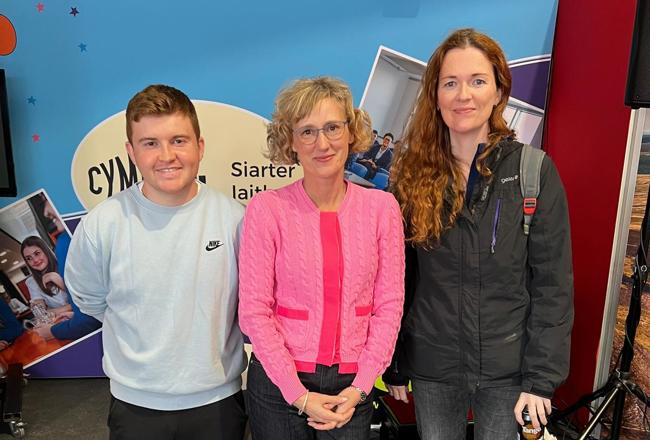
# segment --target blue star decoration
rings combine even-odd
[[[76,7],[71,7],[71,10],[69,14],[74,16],[75,18],[77,14],[79,14],[78,8]]]
[[[29,104],[33,105],[34,107],[35,105],[37,100],[32,96],[30,96],[27,100]]]
[[[87,45],[83,43],[80,43],[78,46],[80,50],[80,52],[86,52],[87,50]]]

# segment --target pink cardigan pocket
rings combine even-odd
[[[355,315],[358,316],[364,316],[370,314],[372,310],[372,304],[364,306],[356,306],[355,309]]]
[[[279,304],[276,307],[276,317],[279,329],[283,337],[285,345],[293,357],[297,354],[295,350],[302,351],[307,347],[309,328],[309,310],[303,309],[296,309],[283,306]]]
[[[306,321],[309,317],[309,311],[302,309],[295,309],[286,307],[278,304],[276,309],[276,313],[281,316],[291,319],[298,320],[302,320]]]

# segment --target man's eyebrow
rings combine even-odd
[[[138,138],[137,142],[140,143],[144,141],[148,141],[157,140],[157,138],[153,137],[143,137],[139,139]]]

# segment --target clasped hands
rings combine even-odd
[[[361,398],[359,391],[352,387],[347,387],[335,396],[313,392],[309,392],[298,398],[293,404],[296,408],[301,409],[307,414],[308,425],[317,430],[330,430],[334,428],[339,428],[349,422],[353,415],[357,404],[360,402]],[[306,406],[304,400],[307,399]]]

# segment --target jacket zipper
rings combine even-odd
[[[498,198],[496,203],[496,207],[494,216],[492,232],[491,247],[490,245],[491,253],[494,254],[495,253],[495,249],[497,238],[497,231],[499,219],[500,212],[501,198]]]

